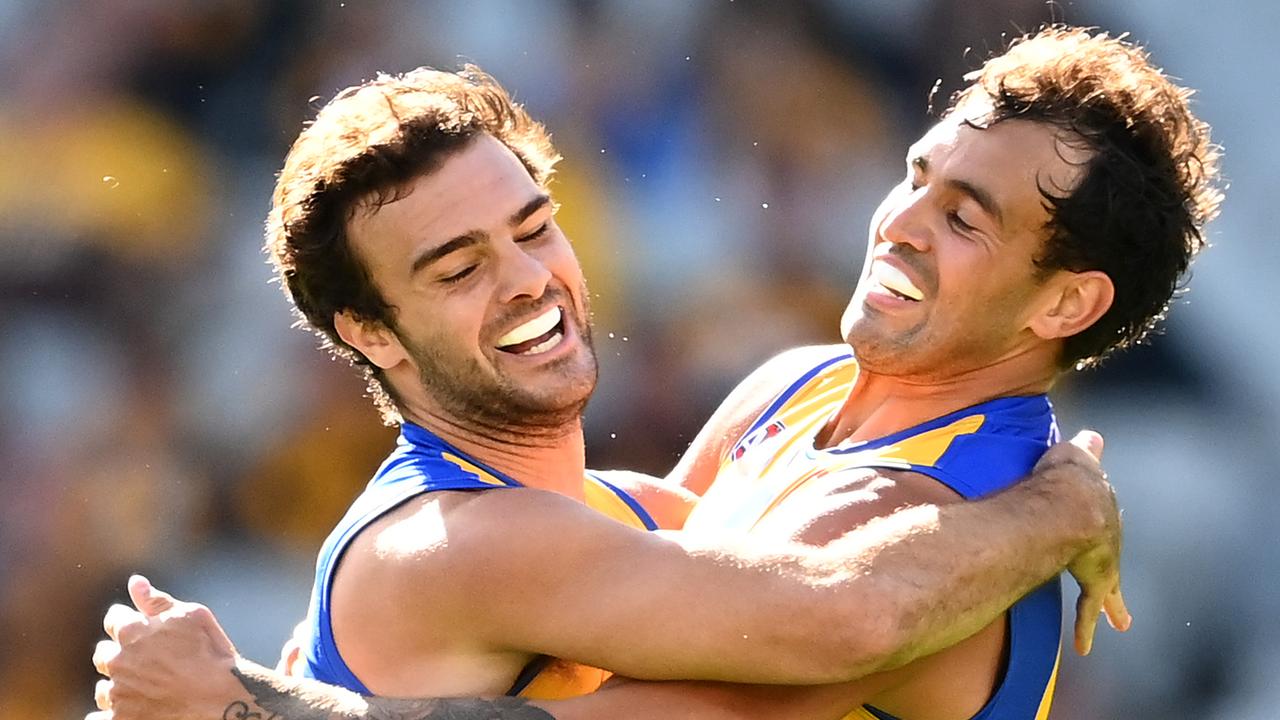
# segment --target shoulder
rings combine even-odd
[[[761,365],[739,384],[718,410],[716,419],[727,428],[743,428],[768,410],[771,404],[818,375],[823,369],[834,366],[844,359],[852,366],[851,348],[844,344],[797,347],[780,353]]]
[[[417,607],[430,604],[437,615],[451,611],[465,612],[478,598],[507,582],[544,575],[561,564],[574,562],[573,554],[585,547],[602,551],[610,544],[623,546],[649,533],[627,527],[570,498],[555,493],[527,488],[497,488],[478,492],[438,492],[414,498],[381,517],[353,542],[339,569],[335,585],[335,599],[339,592],[357,598],[365,608],[383,604],[390,615],[412,615]]]
[[[668,478],[669,484],[678,485],[700,496],[705,492],[712,482],[724,456],[757,419],[767,412],[774,403],[817,371],[838,363],[845,357],[854,368],[849,347],[843,344],[798,347],[782,352],[764,363],[737,385],[706,423]]]
[[[778,354],[764,363],[754,371],[735,389],[734,393],[742,406],[763,411],[765,405],[782,393],[811,374],[846,358],[852,359],[849,345],[842,344],[804,346],[790,349]]]

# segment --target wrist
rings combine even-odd
[[[1030,480],[1021,486],[1027,491],[1031,514],[1046,521],[1043,530],[1050,529],[1046,535],[1065,555],[1063,563],[1088,549],[1106,532],[1107,522],[1105,508],[1111,500],[1100,470],[1068,460],[1046,466],[1038,467]]]
[[[207,704],[211,711],[216,709],[216,713],[205,716],[227,720],[241,720],[259,715],[269,718],[269,713],[264,713],[246,680],[260,677],[266,670],[237,654],[227,659],[217,676],[217,682],[210,685],[211,695]]]

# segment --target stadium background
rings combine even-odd
[[[838,316],[858,272],[869,212],[903,171],[903,151],[927,124],[926,95],[937,76],[947,93],[1006,33],[1050,17],[1133,33],[1167,70],[1198,89],[1198,108],[1225,147],[1231,190],[1188,295],[1156,343],[1065,384],[1057,394],[1065,429],[1095,426],[1109,439],[1107,464],[1127,512],[1127,593],[1137,624],[1126,638],[1103,630],[1092,658],[1066,658],[1054,719],[1280,717],[1280,559],[1275,550],[1278,382],[1276,184],[1280,5],[1267,1],[1130,0],[1045,4],[1018,0],[812,0],[807,2],[574,0],[409,2],[202,0],[0,0],[0,493],[0,718],[78,718],[92,706],[91,652],[104,610],[132,570],[213,607],[245,654],[270,664],[288,628],[304,611],[314,549],[391,443],[352,372],[315,351],[312,337],[296,329],[258,248],[273,174],[311,107],[378,70],[477,61],[549,125],[565,157],[555,189],[593,289],[603,385],[587,416],[592,464],[664,471],[726,390],[756,363],[790,344],[834,340]]]

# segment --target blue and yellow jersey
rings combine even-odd
[[[697,532],[749,531],[783,503],[803,503],[807,494],[821,492],[842,473],[870,468],[908,470],[930,476],[967,499],[975,499],[1007,487],[1028,474],[1042,453],[1059,437],[1052,408],[1045,395],[1001,398],[979,404],[875,440],[842,443],[827,449],[815,449],[814,436],[841,407],[859,370],[852,356],[844,352],[808,369],[778,396],[725,455],[714,483],[686,521],[685,530]],[[1008,667],[994,695],[974,720],[1042,720],[1047,717],[1057,670],[1061,624],[1061,589],[1056,579],[1016,603],[1008,613]],[[845,720],[893,720],[891,715],[867,705],[852,712]]]
[[[346,664],[333,639],[330,605],[333,577],[341,556],[357,534],[381,516],[413,498],[433,491],[482,491],[523,487],[518,481],[471,458],[420,426],[405,422],[396,447],[324,543],[317,562],[316,577],[307,618],[309,637],[303,648],[303,674],[366,695],[372,694]],[[594,691],[610,676],[606,671],[555,658],[538,657],[526,667],[508,693],[532,699],[557,699],[577,696]],[[588,472],[583,482],[585,504],[607,516],[638,529],[657,530],[657,524],[635,499],[597,474]]]

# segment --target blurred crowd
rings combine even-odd
[[[393,442],[352,370],[316,351],[315,338],[297,328],[259,248],[275,170],[305,120],[337,90],[386,71],[474,62],[494,75],[547,124],[565,158],[553,189],[590,283],[603,381],[587,415],[589,464],[665,473],[722,396],[757,363],[789,345],[837,340],[838,317],[858,275],[869,214],[904,171],[903,154],[961,79],[1007,37],[1051,18],[1133,32],[1169,70],[1201,90],[1199,110],[1218,130],[1233,186],[1189,295],[1155,343],[1064,385],[1058,397],[1064,429],[1098,426],[1109,438],[1108,467],[1119,487],[1129,529],[1126,579],[1137,626],[1128,637],[1102,637],[1090,659],[1066,658],[1053,718],[1275,718],[1280,695],[1269,680],[1280,670],[1280,559],[1273,550],[1280,384],[1273,375],[1280,330],[1265,278],[1280,272],[1272,231],[1280,221],[1265,184],[1280,158],[1280,141],[1250,122],[1280,112],[1274,89],[1251,93],[1257,63],[1273,77],[1280,57],[1265,34],[1280,24],[1274,4],[1257,2],[1193,21],[1194,0],[1042,3],[1035,0],[641,0],[365,0],[0,0],[0,524],[0,718],[77,718],[93,707],[91,654],[105,606],[122,598],[127,573],[143,570],[160,586],[211,605],[245,654],[268,664],[305,607],[316,548]]]

